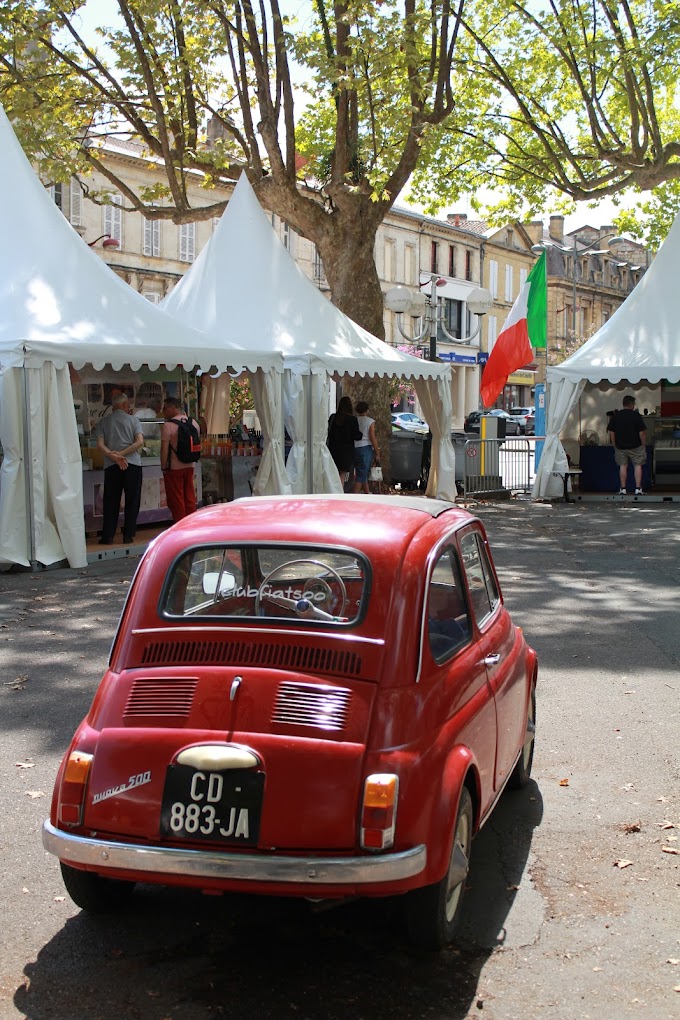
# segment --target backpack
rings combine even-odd
[[[178,459],[183,463],[189,464],[197,462],[200,458],[202,446],[200,434],[196,425],[191,419],[183,420],[179,420],[171,419],[170,423],[177,426],[177,443],[176,447],[171,447],[174,451]]]

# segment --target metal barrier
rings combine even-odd
[[[485,439],[471,438],[465,442],[465,452],[464,495],[487,495],[511,492],[531,492],[534,476],[534,443],[528,439],[515,437],[503,439]]]

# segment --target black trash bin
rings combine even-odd
[[[421,475],[423,464],[423,449],[426,435],[404,431],[402,432],[393,432],[390,438],[390,471],[392,483],[398,483],[407,488],[417,488]]]

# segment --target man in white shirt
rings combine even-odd
[[[95,431],[98,447],[105,455],[102,529],[99,544],[108,545],[113,543],[117,527],[122,494],[125,493],[123,539],[124,543],[131,543],[135,537],[137,520],[141,501],[142,479],[141,457],[139,451],[144,441],[141,423],[137,417],[131,414],[128,398],[124,393],[117,393],[112,400],[112,413],[100,420]]]

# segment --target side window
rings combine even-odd
[[[475,531],[469,531],[461,538],[461,548],[464,566],[474,614],[480,626],[494,611],[500,600],[500,595],[479,533]]]
[[[427,622],[429,646],[433,658],[438,662],[442,662],[469,641],[471,631],[470,620],[468,614],[457,556],[452,548],[447,548],[442,554],[435,565],[430,580],[427,599]]]

